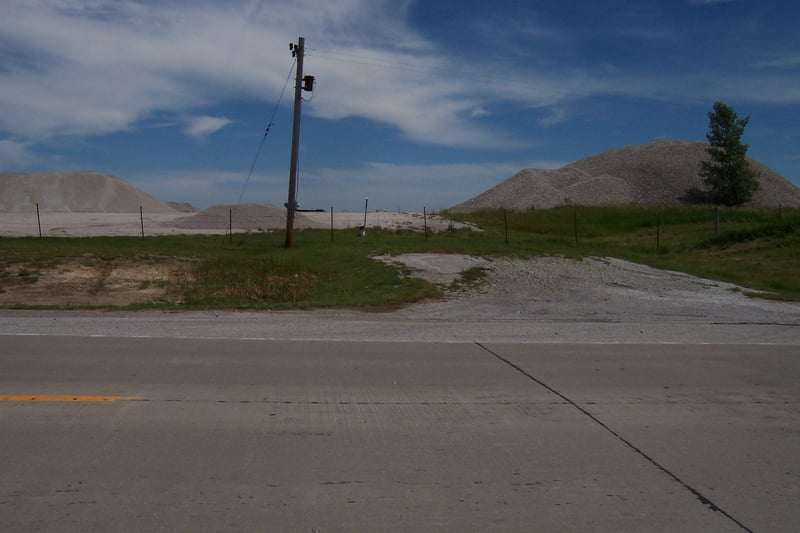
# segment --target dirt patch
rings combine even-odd
[[[154,258],[143,260],[122,259],[106,260],[91,257],[64,259],[56,265],[13,265],[5,269],[0,276],[0,304],[9,305],[52,306],[68,307],[73,306],[124,306],[135,304],[158,302],[178,303],[182,295],[181,287],[191,276],[191,261],[172,258]]]

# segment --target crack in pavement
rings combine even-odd
[[[713,511],[720,513],[748,533],[754,532],[726,511],[717,505],[697,489],[693,487],[628,440],[570,398],[528,372],[519,366],[490,349],[479,342],[474,342],[477,346],[547,390],[559,397],[625,445],[687,490],[699,500],[702,504],[707,506]]]

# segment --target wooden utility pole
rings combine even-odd
[[[293,127],[289,183],[288,200],[286,204],[287,212],[287,220],[285,242],[285,248],[292,248],[292,236],[295,214],[297,207],[297,176],[302,95],[303,90],[309,91],[313,89],[314,78],[310,76],[303,77],[304,37],[299,37],[298,42],[289,44],[290,51],[297,61],[296,72]]]

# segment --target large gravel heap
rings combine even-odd
[[[91,172],[48,172],[44,173],[0,173],[0,212],[29,212],[34,211],[38,202],[40,211],[56,213],[84,212],[101,213],[121,213],[138,212],[141,207],[146,213],[177,213],[173,208],[114,175]]]
[[[489,208],[503,208],[521,210],[532,208],[550,208],[562,205],[674,205],[694,203],[704,188],[699,172],[701,161],[708,159],[706,142],[658,141],[643,146],[628,146],[583,159],[555,170],[535,169],[524,169],[487,191],[463,203],[453,207],[453,211],[471,211]],[[761,186],[750,205],[769,207],[800,207],[800,189],[761,162],[750,158],[751,167],[759,173]]]

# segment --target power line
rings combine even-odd
[[[282,90],[278,99],[274,107],[264,134],[262,138],[257,151],[251,165],[241,192],[235,205],[235,208],[239,206],[253,172],[255,166],[262,150],[263,146],[273,124],[273,122],[280,104],[282,100],[296,64],[296,58],[291,66]]]

